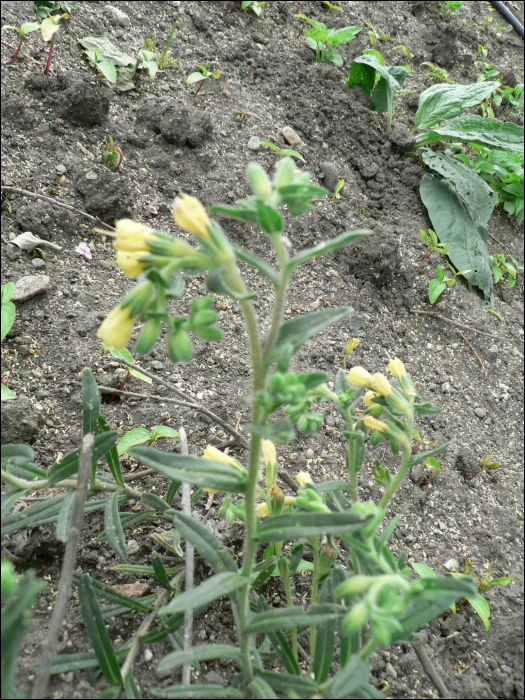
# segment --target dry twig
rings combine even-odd
[[[434,684],[441,698],[448,700],[454,700],[455,696],[449,691],[425,651],[422,644],[413,644],[413,648],[424,670]]]
[[[511,341],[489,333],[482,332],[476,329],[443,316],[437,312],[429,311],[424,311],[408,309],[411,314],[424,315],[430,316],[449,323],[456,326],[475,333],[483,336],[502,341],[502,342],[511,343]]]
[[[468,340],[460,331],[456,331],[456,332],[465,342],[471,349],[479,362],[483,370],[484,374],[484,379],[487,380],[487,371],[480,357],[474,348]]]
[[[34,59],[27,54],[19,54],[18,58],[23,57],[29,61],[39,66],[45,66],[46,64],[38,61]],[[1,41],[2,45],[3,45],[15,51],[18,49],[14,46],[7,43],[3,41]]]

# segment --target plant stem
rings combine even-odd
[[[194,98],[195,96],[194,107],[197,103],[197,96],[203,85],[205,81],[203,80],[202,80],[196,92]]]
[[[269,173],[272,169],[278,157],[279,157],[279,153],[277,153],[274,159],[269,167],[266,172]]]
[[[291,588],[291,581],[292,577],[287,569],[287,574],[283,578],[284,585],[286,594],[287,604],[290,609],[293,605],[293,600]],[[298,645],[297,630],[295,627],[291,629],[292,643],[292,650],[295,660],[298,661]],[[278,558],[282,558],[282,548],[283,542],[278,542],[275,547]]]
[[[286,296],[287,287],[291,272],[288,268],[288,256],[284,245],[280,236],[274,238],[274,243],[282,266],[279,286],[276,290],[276,296],[274,304],[271,327],[268,335],[266,339],[263,357],[263,362],[268,363],[272,354],[280,325],[282,320]]]
[[[387,488],[383,497],[380,502],[379,509],[386,508],[390,500],[394,496],[403,480],[408,470],[412,453],[410,445],[409,447],[404,447],[403,454],[402,463],[394,479]],[[410,402],[411,410],[407,418],[407,424],[406,435],[413,436],[413,429],[414,417],[413,408],[414,398],[410,396]]]
[[[47,76],[49,72],[52,58],[52,54],[54,45],[55,38],[55,34],[54,33],[51,40],[51,44],[45,70],[44,71],[44,75]]]
[[[23,37],[21,37],[19,45],[13,58],[10,64],[8,65],[12,66],[14,65],[18,57],[23,44]]]
[[[319,537],[314,537],[309,540],[313,548],[313,572],[312,583],[311,604],[315,604],[317,601],[318,587],[319,580],[318,579],[319,553]],[[310,626],[310,654],[313,660],[315,656],[316,636],[316,624]]]

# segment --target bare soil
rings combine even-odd
[[[430,658],[457,698],[523,698],[523,277],[512,290],[498,286],[495,306],[504,323],[483,308],[479,297],[459,281],[430,308],[427,289],[440,259],[421,260],[425,252],[419,232],[431,225],[418,193],[423,170],[418,158],[406,158],[418,95],[429,84],[424,60],[440,65],[459,85],[476,82],[479,43],[505,79],[523,81],[523,42],[485,2],[469,2],[448,23],[442,22],[439,2],[341,2],[329,15],[322,2],[305,2],[300,11],[332,27],[357,26],[365,28],[353,42],[339,48],[346,66],[314,63],[292,3],[268,2],[259,19],[223,2],[113,2],[131,18],[129,27],[120,27],[104,2],[78,2],[70,24],[72,39],[63,26],[56,39],[51,74],[24,58],[8,68],[13,52],[2,44],[2,183],[52,197],[111,224],[126,216],[185,238],[173,221],[169,206],[179,190],[198,197],[206,207],[248,197],[247,166],[253,160],[268,168],[274,156],[266,149],[248,150],[250,136],[286,147],[280,129],[290,125],[302,140],[298,147],[314,180],[333,190],[338,179],[346,179],[340,200],[320,199],[311,213],[290,222],[287,231],[294,252],[357,227],[374,229],[375,235],[358,245],[304,265],[292,281],[286,309],[287,319],[329,306],[351,305],[356,313],[307,343],[292,362],[296,371],[323,370],[335,379],[349,336],[362,340],[346,362],[383,372],[391,355],[403,359],[421,397],[442,407],[440,415],[420,420],[417,426],[424,440],[451,441],[438,477],[421,488],[426,471],[407,480],[391,507],[403,515],[391,541],[394,555],[405,549],[411,562],[423,562],[443,576],[447,560],[469,558],[480,576],[492,565],[494,576],[514,576],[509,588],[493,588],[486,595],[492,614],[489,633],[469,605],[452,617],[436,619],[420,632]],[[20,398],[2,405],[2,443],[30,442],[36,453],[36,465],[46,467],[81,444],[80,372],[89,366],[100,385],[119,386],[125,373],[95,338],[99,324],[133,285],[113,264],[112,239],[92,234],[93,224],[83,216],[28,197],[9,194],[10,211],[2,207],[2,284],[28,276],[50,278],[47,291],[17,305],[17,320],[2,347],[2,377]],[[137,363],[169,381],[231,423],[248,424],[250,383],[247,340],[238,305],[219,296],[215,303],[226,338],[220,345],[195,339],[192,361],[172,367],[163,340]],[[37,601],[32,629],[21,649],[16,688],[28,696],[56,593],[63,551],[51,526],[2,539],[3,555],[11,557],[20,573],[30,568],[49,583]],[[161,54],[174,22],[178,22],[171,51],[181,64],[151,79],[143,72],[136,92],[117,93],[99,84],[82,57],[76,39],[99,33],[132,56],[155,34]],[[353,58],[361,54],[368,40],[366,21],[393,38],[379,48],[389,66],[401,58],[400,44],[415,54],[405,88],[415,94],[395,97],[392,135],[358,88],[348,92],[343,82]],[[156,400],[122,397],[101,409],[109,425],[123,434],[136,427],[186,426],[192,455],[229,437],[203,414]],[[300,434],[278,453],[290,475],[307,469],[315,480],[345,478],[345,441],[336,411],[324,404],[324,426],[310,437]],[[393,647],[373,655],[371,683],[387,682],[386,698],[438,697],[411,647]],[[100,511],[87,515],[77,564],[79,569],[111,585],[141,582],[153,593],[156,582],[112,570],[123,562],[99,536],[105,526]],[[154,689],[180,682],[180,673],[157,674],[158,661],[172,648],[166,640],[138,657],[133,671],[143,697],[154,697]],[[50,698],[96,698],[108,686],[104,678],[80,670],[52,678]],[[489,225],[491,252],[511,253],[523,264],[523,232],[504,211],[496,210]],[[226,606],[215,606],[195,623],[194,643],[235,641],[234,627]],[[144,523],[127,531],[131,564],[149,564],[152,551],[159,551],[168,567],[182,562],[151,540],[156,524]],[[25,254],[14,259],[7,247],[11,237],[25,231],[62,246],[61,252],[46,248],[47,260],[38,270]],[[275,263],[268,238],[253,226],[220,220],[232,240]],[[68,607],[59,653],[90,651],[85,629],[74,621],[80,610],[75,590]],[[381,488],[373,483],[371,468],[375,457],[395,469],[395,462],[383,447],[369,453],[360,481],[363,498],[381,499]],[[246,268],[247,285],[260,294],[256,305],[263,330],[267,327],[272,298],[268,282]],[[488,371],[486,380],[478,359],[450,323],[409,312],[437,310],[444,316],[501,338],[496,340],[463,330]],[[220,493],[208,519],[225,543],[241,552],[242,528],[219,520]],[[1,24],[18,25],[35,20],[32,2],[3,2]],[[201,681],[229,683],[236,673],[230,662],[209,662],[194,673]],[[111,640],[125,642],[140,623],[140,616],[127,614],[107,620]],[[101,146],[110,135],[125,157],[116,174],[102,165]],[[186,278],[187,292],[173,307],[177,314],[185,312],[194,298],[207,294],[203,279]],[[198,63],[222,74],[207,81],[194,104],[196,87],[184,82]],[[22,51],[45,63],[48,47],[35,32]],[[158,383],[149,387],[132,376],[126,389],[171,397]],[[150,476],[134,485],[164,495],[168,481]],[[489,454],[502,468],[469,481]],[[298,602],[308,595],[309,576],[296,575],[295,592]],[[273,606],[284,605],[284,593],[272,583],[264,592]],[[74,251],[82,241],[93,247],[92,261]],[[206,517],[205,498],[195,505],[196,517]],[[197,558],[197,576],[206,578],[209,568]],[[158,444],[165,451],[177,449],[175,440]]]

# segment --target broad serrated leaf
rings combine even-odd
[[[173,614],[196,608],[202,605],[206,605],[223,596],[229,596],[243,586],[247,585],[248,580],[239,573],[225,572],[213,576],[198,586],[191,590],[181,594],[159,610],[159,614]]]
[[[136,460],[173,480],[193,484],[199,487],[205,487],[233,493],[242,493],[246,490],[247,482],[247,477],[236,468],[211,460],[201,458],[170,453],[164,453],[154,449],[145,447],[134,447],[127,452]]]
[[[470,286],[475,285],[483,292],[485,304],[492,308],[494,303],[493,282],[490,257],[488,253],[486,244],[488,232],[485,226],[476,224],[473,220],[467,207],[463,202],[452,185],[444,180],[425,174],[422,179],[420,186],[420,196],[428,211],[433,227],[441,243],[451,243],[447,250],[447,255],[458,270],[472,270],[464,275]]]
[[[361,529],[370,519],[352,512],[342,513],[316,513],[308,511],[300,511],[295,513],[273,516],[266,518],[260,523],[254,536],[255,540],[259,542],[276,542],[301,538],[313,537],[351,532]]]
[[[419,129],[429,129],[435,125],[461,115],[466,108],[478,105],[499,87],[499,82],[485,82],[465,86],[459,85],[438,84],[430,87],[419,96],[418,110],[415,116],[415,127]]]

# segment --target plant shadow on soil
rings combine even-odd
[[[288,234],[294,252],[353,228],[373,228],[375,236],[330,257],[308,262],[291,281],[286,318],[333,306],[350,304],[356,313],[305,344],[291,365],[295,371],[326,371],[332,381],[342,364],[347,338],[357,336],[361,341],[346,362],[383,372],[391,355],[403,359],[422,397],[442,407],[442,413],[416,423],[423,439],[452,441],[438,477],[425,487],[409,478],[392,505],[403,516],[391,539],[394,555],[405,549],[411,561],[426,563],[442,576],[445,562],[468,555],[480,575],[491,563],[497,576],[514,575],[511,586],[487,593],[493,616],[489,633],[469,605],[453,617],[436,619],[419,632],[435,666],[457,698],[523,697],[523,527],[522,522],[523,278],[509,291],[500,285],[495,304],[505,323],[485,311],[478,296],[459,283],[442,295],[434,310],[506,341],[468,334],[489,373],[485,382],[479,362],[450,324],[408,310],[430,310],[427,292],[440,256],[421,262],[425,249],[418,232],[430,225],[418,192],[423,170],[417,159],[406,159],[418,94],[425,88],[424,60],[439,64],[457,84],[475,83],[478,43],[488,48],[488,57],[504,75],[522,78],[522,42],[511,32],[497,30],[505,21],[484,3],[470,2],[446,24],[441,20],[439,4],[427,2],[341,2],[342,12],[325,13],[323,2],[305,2],[301,12],[333,27],[375,25],[396,38],[380,48],[389,66],[401,56],[396,45],[406,45],[415,56],[404,88],[416,94],[395,97],[392,135],[358,88],[347,92],[343,81],[352,60],[366,47],[367,30],[343,47],[344,69],[314,63],[289,4],[279,13],[280,3],[267,3],[259,19],[225,3],[184,2],[112,3],[130,16],[130,27],[120,28],[103,3],[77,2],[70,27],[77,38],[101,33],[132,56],[155,31],[161,52],[176,19],[178,23],[171,49],[181,65],[140,82],[141,94],[115,92],[98,84],[63,27],[57,37],[50,76],[44,78],[41,67],[22,59],[10,70],[11,52],[2,45],[2,183],[49,195],[111,223],[125,216],[178,235],[169,208],[178,191],[199,197],[206,207],[249,196],[246,172],[250,160],[269,167],[272,153],[246,147],[251,136],[287,147],[279,130],[290,125],[302,140],[297,147],[314,179],[333,191],[337,180],[346,179],[339,201],[325,196],[308,215],[289,223]],[[2,443],[31,442],[38,466],[47,467],[81,443],[80,371],[88,366],[101,384],[119,386],[123,374],[95,337],[99,324],[133,284],[112,265],[111,239],[91,236],[92,224],[79,215],[30,198],[10,194],[10,210],[2,208],[2,285],[28,275],[50,277],[47,292],[17,304],[17,318],[2,349],[3,375],[20,398],[2,405]],[[231,422],[250,420],[244,398],[251,392],[247,342],[238,305],[218,296],[215,303],[226,339],[218,345],[195,339],[191,362],[171,367],[163,339],[138,363],[169,380]],[[63,550],[50,527],[3,540],[20,573],[30,567],[49,584],[36,603],[32,629],[22,647],[16,685],[27,696],[54,600]],[[193,455],[226,436],[204,415],[155,401],[123,398],[101,408],[108,425],[124,434],[134,427],[186,426]],[[315,480],[345,478],[343,429],[335,412],[325,404],[323,428],[308,438],[300,434],[278,453],[291,476],[306,468]],[[436,697],[411,647],[396,646],[372,655],[372,683],[389,682],[387,697]],[[111,571],[120,561],[107,542],[96,541],[104,526],[101,513],[87,516],[76,566],[111,585],[134,583],[136,577]],[[194,642],[236,643],[233,622],[227,606],[214,605],[195,624]],[[133,672],[144,698],[154,689],[181,681],[179,671],[159,676],[156,664],[172,648],[165,642],[152,648],[153,660],[138,656]],[[523,264],[523,232],[499,209],[490,220],[491,252],[510,252]],[[52,678],[50,697],[96,698],[106,685],[101,677],[91,686],[85,671]],[[45,265],[8,250],[10,236],[25,231],[63,246],[62,252],[48,251]],[[252,226],[220,220],[231,240],[276,263],[269,240]],[[86,652],[91,647],[82,626],[72,623],[80,611],[76,591],[69,604],[59,653]],[[150,564],[155,524],[145,523],[127,533],[131,564]],[[242,529],[218,519],[219,493],[209,521],[223,542],[241,554]],[[260,294],[256,306],[264,330],[273,297],[267,282],[246,268],[247,284]],[[237,671],[229,661],[200,664],[200,681],[229,684]],[[13,26],[34,20],[32,2],[3,2],[2,21]],[[195,88],[184,83],[197,62],[222,73],[218,81],[207,81],[193,107]],[[141,622],[137,615],[123,615],[106,621],[111,639],[126,640]],[[102,165],[101,146],[110,134],[125,156],[120,172],[112,173]],[[207,294],[203,278],[187,279],[187,293],[172,308],[185,314],[192,299]],[[359,481],[363,498],[381,499],[371,473],[373,451]],[[469,481],[480,461],[492,453],[503,468]],[[22,50],[42,62],[43,40],[35,33]],[[168,487],[163,477],[148,477],[140,487],[163,495]],[[284,592],[271,582],[263,592],[273,606],[284,605]],[[309,577],[295,576],[296,602],[308,595]],[[91,262],[74,252],[80,241],[95,245]],[[207,578],[209,568],[197,558],[196,577]],[[132,377],[126,388],[141,393],[145,385]],[[380,446],[378,457],[387,467],[395,464]],[[160,549],[167,567],[182,563]],[[195,505],[196,517],[205,517],[204,499]],[[156,587],[154,580],[143,580],[143,591]],[[248,115],[242,125],[234,117],[240,110]],[[175,442],[166,440],[160,449],[175,450]]]

